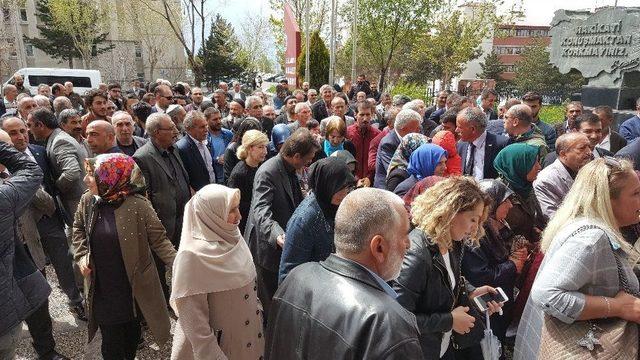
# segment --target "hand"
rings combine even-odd
[[[358,179],[356,186],[357,188],[366,187],[370,187],[371,185],[370,181],[368,178]]]
[[[79,264],[79,269],[81,273],[84,277],[89,277],[91,274],[92,270],[90,266],[88,265],[81,264],[80,266]]]
[[[495,294],[498,292],[493,287],[487,285],[480,287],[476,288],[469,296],[473,302],[473,298],[489,293]],[[487,309],[490,315],[497,312],[501,312],[502,310],[503,303],[498,303],[494,301],[487,302]]]
[[[451,313],[453,319],[453,323],[452,330],[459,334],[464,334],[469,333],[474,326],[475,318],[468,314],[469,309],[468,307],[458,306]]]
[[[633,296],[621,290],[614,299],[610,300],[611,306],[611,317],[617,317],[629,321],[640,323],[640,299]]]
[[[224,156],[222,155],[217,158],[217,162],[221,165],[224,165]]]
[[[519,275],[521,273],[528,255],[526,248],[520,248],[512,253],[508,260],[512,261],[515,265],[516,267],[516,271]]]
[[[284,234],[277,236],[277,245],[282,248],[284,247],[285,239],[285,234]]]

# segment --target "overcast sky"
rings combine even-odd
[[[579,9],[592,8],[609,5],[614,5],[615,0],[523,0],[523,9],[527,18],[523,22],[528,24],[543,25],[548,25],[553,17],[554,12],[559,9]],[[270,14],[270,9],[269,0],[245,0],[238,2],[221,0],[220,5],[218,8],[220,13],[237,27],[239,22],[243,20],[248,12],[254,13]],[[618,6],[640,6],[640,0],[618,0]],[[514,0],[506,0],[505,3],[510,6]]]

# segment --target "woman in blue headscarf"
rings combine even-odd
[[[398,185],[393,192],[402,197],[419,181],[427,177],[435,175],[443,177],[446,170],[447,152],[440,146],[428,143],[422,145],[411,154],[408,164],[407,170],[409,177]]]

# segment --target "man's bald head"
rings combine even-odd
[[[96,155],[106,153],[110,149],[115,146],[115,131],[112,124],[104,120],[95,120],[87,125],[86,132],[86,140],[92,152]]]
[[[29,144],[29,140],[28,131],[26,124],[23,120],[16,117],[9,117],[1,121],[1,130],[5,131],[10,137],[13,145],[16,149],[22,152],[26,150]]]
[[[399,272],[405,252],[409,245],[407,235],[409,228],[408,216],[401,198],[391,192],[374,188],[363,188],[352,192],[346,196],[340,205],[336,214],[334,242],[338,256],[350,259],[357,262],[380,275],[383,279],[388,280],[395,278]]]

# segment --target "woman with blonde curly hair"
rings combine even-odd
[[[571,189],[542,235],[541,247],[544,257],[525,307],[519,326],[515,346],[514,359],[583,358],[593,358],[594,351],[588,350],[586,342],[583,346],[575,346],[579,339],[566,337],[550,349],[549,340],[554,337],[551,328],[558,328],[563,334],[575,333],[584,340],[603,340],[591,344],[597,352],[606,352],[616,348],[628,353],[611,355],[603,354],[600,358],[637,358],[638,344],[638,332],[637,325],[640,321],[640,300],[638,296],[639,284],[631,266],[637,262],[638,252],[624,240],[619,228],[637,223],[640,213],[640,182],[629,161],[606,157],[591,161],[580,170]],[[607,339],[607,323],[612,323],[613,319],[625,319],[623,336]],[[619,346],[610,346],[612,339]]]
[[[227,181],[228,187],[239,189],[241,193],[240,204],[240,212],[242,216],[239,227],[242,234],[244,231],[252,198],[253,186],[253,181],[257,170],[260,164],[264,161],[267,154],[267,147],[269,140],[265,134],[258,130],[249,130],[243,135],[241,144],[237,150],[237,156],[240,161],[235,165]]]
[[[486,220],[489,201],[474,179],[465,177],[454,177],[438,182],[415,199],[412,206],[412,221],[416,228],[409,234],[411,246],[404,259],[401,272],[393,287],[398,294],[398,302],[415,314],[420,332],[420,339],[425,359],[453,359],[457,356],[465,359],[482,358],[479,342],[483,335],[483,328],[477,324],[474,330],[475,316],[485,317],[469,308],[472,298],[496,290],[488,286],[474,288],[461,276],[460,263],[464,248],[463,242],[477,243],[484,234],[482,224]],[[502,305],[490,301],[489,308],[490,313],[498,311]],[[457,346],[454,351],[454,340]]]

